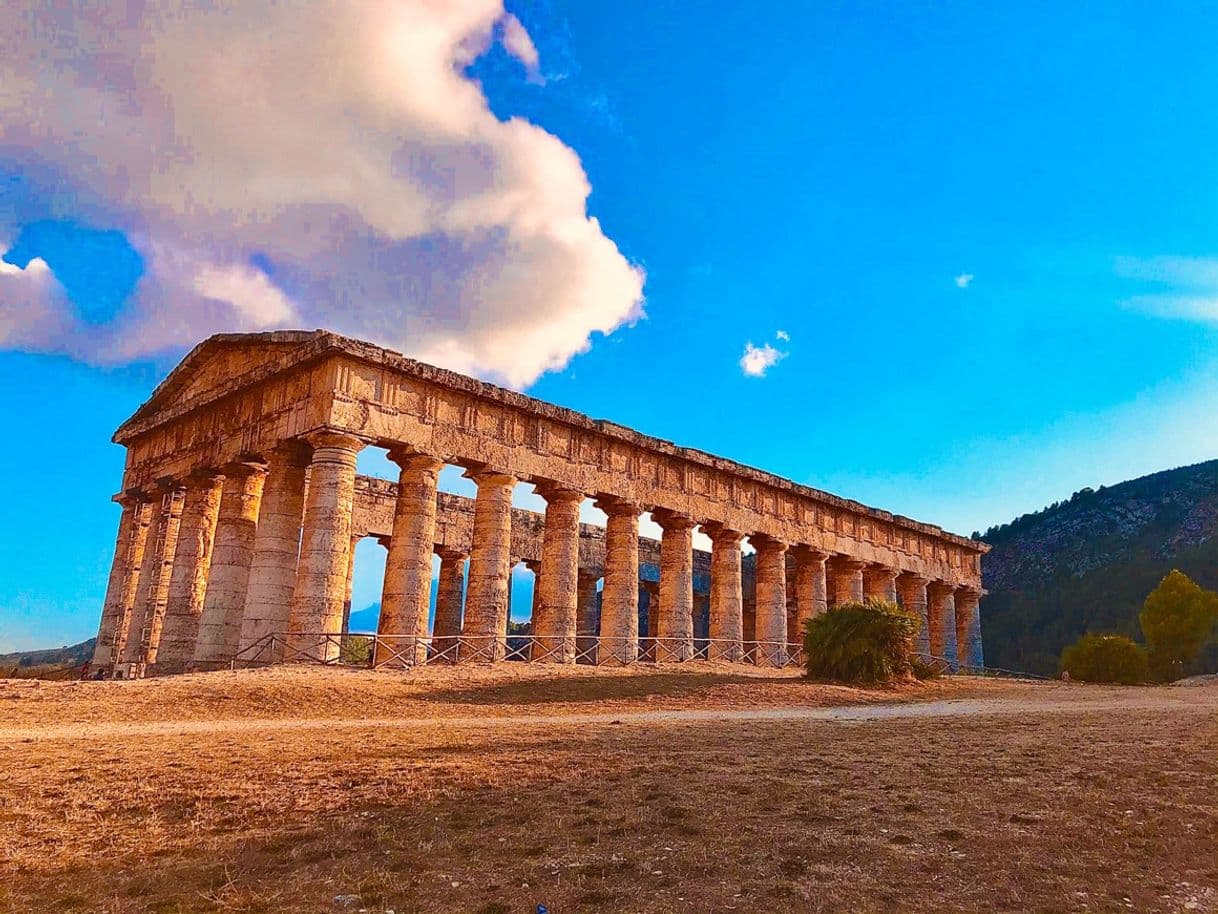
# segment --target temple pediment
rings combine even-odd
[[[326,334],[319,331],[277,331],[257,334],[221,334],[210,337],[194,348],[154,391],[151,397],[117,431],[114,437],[115,443],[121,443],[129,437],[183,412],[260,381],[314,355],[314,342]]]

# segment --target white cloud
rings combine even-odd
[[[74,330],[76,323],[63,290],[45,261],[34,258],[23,268],[0,259],[0,347],[42,349],[52,344],[53,340]],[[8,245],[0,242],[0,252],[8,250]]]
[[[0,159],[34,185],[41,211],[9,212],[0,200],[0,226],[63,214],[123,230],[149,265],[131,304],[113,323],[85,328],[74,320],[33,342],[9,335],[5,344],[60,351],[95,362],[119,361],[189,346],[205,333],[290,325],[325,326],[520,387],[586,349],[594,332],[607,333],[641,316],[643,271],[628,261],[585,209],[590,187],[577,155],[556,137],[518,117],[499,121],[465,68],[497,38],[536,77],[539,53],[524,27],[495,0],[405,0],[362,7],[358,16],[338,2],[299,5],[250,0],[237,4],[96,5],[68,12],[41,6],[6,6],[0,18]]]
[[[744,353],[740,359],[739,364],[744,374],[751,377],[764,377],[769,368],[785,357],[786,353],[780,351],[768,343],[758,348],[749,341],[746,345]]]
[[[1149,258],[1120,257],[1115,260],[1115,272],[1121,278],[1151,282],[1167,290],[1128,297],[1121,302],[1127,308],[1160,317],[1206,322],[1218,322],[1218,258],[1161,256]]]
[[[502,41],[504,48],[524,66],[531,76],[539,78],[539,54],[531,37],[515,15],[509,13],[502,18]]]
[[[956,276],[954,280],[956,287],[963,289],[968,288],[974,278],[974,274],[968,273],[963,273]]]
[[[775,335],[777,340],[784,341],[789,341],[790,337],[789,333],[785,330],[779,329]]]

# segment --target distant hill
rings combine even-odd
[[[25,668],[41,666],[71,666],[83,664],[91,659],[96,642],[96,637],[74,645],[58,648],[0,654],[0,671],[16,667]]]
[[[987,531],[981,537],[994,547],[982,560],[983,582],[989,593],[981,602],[986,665],[1047,674],[1054,674],[1061,649],[1088,631],[1111,630],[1142,640],[1137,616],[1145,597],[1172,568],[1178,568],[1204,587],[1218,590],[1218,464],[1217,460],[1154,474],[1098,490],[1082,489],[1069,499]],[[1210,647],[1204,659],[1206,669],[1218,669],[1218,648]]]
[[[361,610],[355,610],[350,614],[349,623],[349,631],[365,633],[376,632],[380,613],[380,603],[375,603]]]

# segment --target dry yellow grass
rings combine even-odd
[[[412,676],[300,669],[184,677],[154,683],[0,684],[0,903],[14,911],[329,911],[337,895],[357,895],[369,911],[443,912],[574,911],[1205,911],[1218,909],[1218,689],[1114,689],[950,680],[892,691],[863,692],[720,668],[615,673],[510,668],[438,671]],[[743,719],[743,710],[786,716],[783,707],[935,701],[904,709],[928,715],[860,720]]]

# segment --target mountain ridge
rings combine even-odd
[[[988,592],[981,604],[987,665],[1052,675],[1062,649],[1088,631],[1114,631],[1141,639],[1138,612],[1147,593],[1175,567],[1205,587],[1218,589],[1218,459],[1149,474],[1111,486],[1081,489],[1068,499],[986,531],[980,538],[994,547],[982,560],[983,583]],[[1204,663],[1211,667],[1217,660],[1211,647]]]

